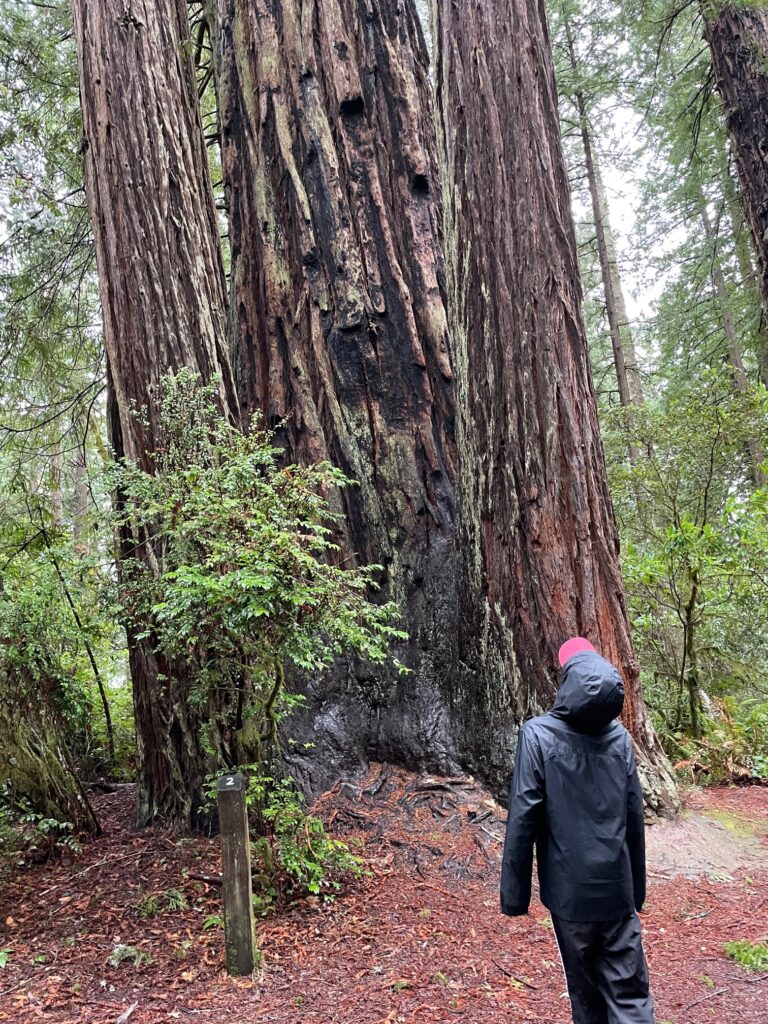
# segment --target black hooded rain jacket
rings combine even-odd
[[[554,707],[549,713],[528,721],[521,729],[511,785],[501,884],[501,910],[508,915],[526,914],[530,902],[533,849],[536,845],[541,900],[553,915],[567,921],[594,922],[618,920],[641,908],[646,895],[643,804],[631,739],[624,727],[615,720],[623,708],[624,692],[622,679],[615,667],[594,652],[580,652],[566,662]]]

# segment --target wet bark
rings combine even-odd
[[[229,216],[232,259],[231,311],[238,392],[245,409],[260,411],[285,446],[287,459],[308,462],[328,458],[356,482],[333,499],[345,518],[338,539],[342,559],[381,564],[382,596],[399,602],[411,641],[396,652],[413,673],[405,678],[353,664],[340,664],[330,678],[307,686],[308,707],[289,727],[290,736],[315,743],[314,749],[291,757],[307,788],[316,789],[369,756],[446,769],[454,765],[451,714],[456,624],[453,480],[455,475],[454,390],[441,281],[440,223],[427,54],[412,0],[370,3],[365,0],[221,0],[215,32],[223,175]]]
[[[74,0],[73,9],[79,61],[86,193],[93,224],[107,355],[110,433],[114,451],[151,470],[157,423],[153,389],[164,374],[185,367],[195,368],[206,382],[218,374],[221,407],[234,413],[236,400],[226,352],[226,290],[196,90],[185,4],[180,0],[136,0],[128,7],[120,0]],[[151,642],[128,635],[137,731],[141,824],[158,817],[188,825],[196,808],[205,765],[200,715],[189,708],[187,680],[153,653]],[[122,555],[146,557],[144,537],[122,536]],[[145,407],[146,420],[133,414]]]
[[[457,436],[461,455],[460,522],[461,578],[460,656],[475,680],[465,691],[462,709],[467,740],[483,775],[500,781],[507,774],[515,724],[550,702],[556,683],[558,645],[570,634],[585,634],[622,671],[626,686],[625,722],[639,747],[649,803],[659,809],[674,803],[674,781],[643,704],[619,564],[617,531],[611,507],[584,330],[575,239],[565,165],[560,141],[553,67],[543,7],[532,0],[480,0],[470,6],[449,0],[435,4],[439,129],[443,160],[448,305],[457,385]]]
[[[742,204],[757,255],[758,277],[764,309],[768,316],[768,9],[753,0],[743,0],[728,4],[709,0],[704,5],[706,39],[710,47],[715,76],[726,114],[734,161],[738,174]]]

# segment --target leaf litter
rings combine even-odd
[[[13,949],[0,976],[0,1022],[71,1024],[152,1024],[230,1020],[244,1024],[442,1024],[459,1019],[474,1024],[569,1024],[569,1008],[549,914],[535,898],[528,917],[509,919],[499,915],[497,888],[505,815],[490,795],[470,778],[426,776],[374,764],[363,781],[341,783],[317,801],[314,809],[336,835],[360,841],[369,873],[332,902],[309,898],[257,923],[265,968],[257,979],[229,979],[223,970],[218,841],[197,836],[181,837],[160,828],[133,830],[134,794],[129,788],[96,798],[105,834],[89,842],[77,861],[35,866],[17,873],[0,893],[0,948]],[[649,849],[674,847],[682,862],[651,863],[648,906],[642,917],[658,1020],[680,1024],[763,1024],[768,1017],[768,975],[751,973],[727,958],[722,945],[732,940],[765,941],[768,934],[768,864],[757,852],[768,851],[768,787],[750,786],[691,791],[686,800],[691,814],[708,819],[735,844],[725,870],[714,870],[705,849],[686,857],[686,843],[708,844],[706,827],[682,837],[673,821],[651,826]],[[701,872],[692,870],[688,861],[699,857]],[[170,891],[184,899],[162,899]]]

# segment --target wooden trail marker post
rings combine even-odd
[[[241,773],[229,773],[219,779],[217,785],[217,797],[222,847],[222,879],[225,931],[226,967],[229,975],[246,976],[253,972],[258,962],[258,952],[255,945],[249,832],[245,794],[245,782]]]

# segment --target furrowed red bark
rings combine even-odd
[[[221,406],[235,416],[236,399],[225,347],[226,289],[192,64],[185,2],[181,0],[136,0],[128,6],[120,0],[73,0],[74,21],[79,60],[86,192],[93,224],[107,355],[111,436],[114,451],[151,470],[157,415],[152,389],[165,373],[192,366],[206,382],[218,374]],[[150,642],[128,634],[139,757],[140,823],[160,818],[186,825],[195,814],[205,767],[201,717],[189,707],[183,678],[154,654]],[[125,536],[120,539],[124,557],[148,557],[143,538]],[[133,412],[145,407],[146,423]]]
[[[406,677],[345,663],[327,680],[307,686],[308,709],[288,726],[292,737],[315,742],[312,751],[297,745],[291,759],[307,787],[315,790],[370,756],[447,769],[453,766],[450,715],[455,659],[456,625],[453,480],[455,475],[454,398],[441,279],[440,222],[427,55],[412,1],[371,3],[364,0],[220,0],[215,36],[223,174],[230,222],[233,339],[239,395],[246,410],[260,410],[284,444],[288,461],[330,460],[357,482],[334,497],[345,518],[338,539],[343,559],[382,564],[382,595],[399,602],[410,641],[397,652],[413,673]]]
[[[565,166],[560,142],[554,74],[543,6],[533,0],[480,0],[470,5],[444,0],[435,4],[439,123],[443,160],[448,307],[457,382],[458,444],[461,455],[460,546],[462,554],[460,658],[474,674],[475,684],[465,692],[463,709],[468,739],[484,776],[500,780],[507,772],[514,724],[549,702],[556,684],[558,646],[569,634],[585,634],[622,671],[626,685],[625,722],[639,747],[649,803],[658,810],[675,804],[674,781],[645,711],[630,634],[619,563],[617,532],[609,498],[583,321],[575,240]]]
[[[710,48],[717,85],[724,105],[733,155],[739,179],[742,204],[757,256],[759,281],[764,310],[768,316],[768,9],[757,0],[743,0],[728,4],[707,0],[703,4],[706,38]]]

